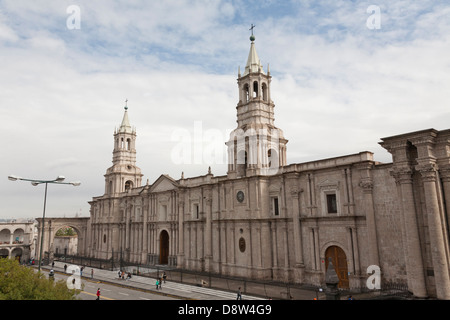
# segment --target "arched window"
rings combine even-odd
[[[131,140],[129,137],[127,140],[127,150],[130,151],[131,149]]]
[[[263,83],[262,88],[262,95],[263,100],[267,102],[268,100],[268,96],[267,87],[266,83]]]
[[[131,181],[127,181],[125,184],[125,191],[127,191],[133,187],[133,182]]]
[[[253,98],[255,98],[259,97],[259,86],[257,81],[254,81],[253,86]]]
[[[123,149],[124,149],[124,138],[121,138],[121,144],[120,148]]]
[[[245,84],[243,88],[243,93],[244,103],[247,103],[248,102],[250,97],[249,96],[249,85],[247,84]]]

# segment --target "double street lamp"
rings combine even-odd
[[[39,254],[38,272],[40,272],[41,267],[42,255],[43,245],[43,241],[45,226],[45,212],[46,208],[47,188],[47,184],[56,184],[69,185],[78,186],[82,183],[78,181],[66,183],[64,182],[65,178],[64,176],[59,176],[53,180],[43,180],[27,179],[17,176],[11,175],[7,177],[11,181],[16,181],[18,180],[31,182],[32,186],[37,186],[41,184],[45,184],[44,206],[43,211],[43,215],[41,231],[40,249]]]

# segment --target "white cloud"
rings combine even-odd
[[[195,165],[174,165],[170,157],[176,141],[171,141],[172,133],[179,128],[193,134],[195,122],[201,121],[203,129],[223,133],[225,143],[229,129],[235,128],[238,93],[236,82],[238,66],[244,67],[249,49],[249,24],[256,23],[256,46],[265,69],[269,62],[273,78],[271,95],[275,103],[276,125],[281,128],[288,140],[288,162],[308,161],[368,150],[374,152],[377,160],[390,161],[390,155],[377,144],[381,137],[432,127],[447,129],[450,71],[448,6],[429,2],[381,2],[382,29],[373,31],[366,28],[368,2],[355,4],[348,1],[293,2],[197,1],[78,1],[81,9],[81,30],[68,30],[66,9],[73,1],[2,1],[0,5],[0,58],[2,69],[0,76],[1,121],[0,136],[8,137],[3,143],[5,152],[1,153],[0,188],[2,194],[0,217],[11,217],[15,215],[40,216],[43,193],[30,186],[7,181],[6,176],[12,174],[35,178],[49,178],[62,174],[69,180],[82,180],[81,187],[53,190],[48,215],[73,214],[81,209],[88,215],[88,200],[103,193],[105,170],[111,165],[114,127],[120,126],[124,102],[128,97],[130,121],[137,129],[137,163],[151,183],[162,173],[178,178],[183,170],[187,177],[206,173],[210,163]],[[225,175],[227,165],[212,165],[213,174]]]

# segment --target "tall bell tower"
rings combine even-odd
[[[237,106],[237,122],[238,126],[230,135],[230,139],[226,144],[228,148],[228,178],[235,178],[258,175],[272,175],[278,173],[280,168],[286,165],[286,145],[288,141],[284,137],[282,130],[275,127],[274,109],[275,105],[271,98],[270,86],[271,82],[270,69],[265,74],[255,47],[255,38],[252,24],[251,46],[246,66],[243,75],[239,67],[238,77],[239,99]]]
[[[128,114],[128,107],[126,104],[122,122],[120,128],[114,132],[113,166],[107,169],[105,176],[105,194],[110,195],[126,192],[130,189],[140,187],[142,178],[141,170],[136,165],[136,151],[135,147],[136,137],[136,131],[130,124]]]

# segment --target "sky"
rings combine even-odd
[[[245,67],[250,47],[250,25],[255,24],[256,50],[266,71],[269,64],[272,78],[271,97],[275,104],[275,124],[289,141],[287,148],[287,164],[306,162],[368,151],[373,152],[375,160],[387,163],[392,161],[391,155],[377,144],[385,137],[432,128],[441,130],[450,128],[450,5],[448,1],[430,0],[413,1],[287,0],[194,0],[190,1],[98,0],[0,0],[0,214],[0,218],[40,218],[43,212],[44,186],[32,186],[29,182],[7,180],[8,175],[50,180],[62,175],[69,181],[82,181],[79,187],[52,184],[48,186],[46,217],[89,216],[89,200],[104,194],[106,169],[112,165],[113,135],[122,120],[126,99],[130,122],[137,132],[137,165],[144,175],[143,182],[152,184],[163,173],[176,179],[207,174],[209,166],[215,176],[225,175],[227,171],[225,142],[236,125],[236,106],[239,100],[237,83],[238,69]],[[193,154],[180,160],[175,151],[187,140]]]

